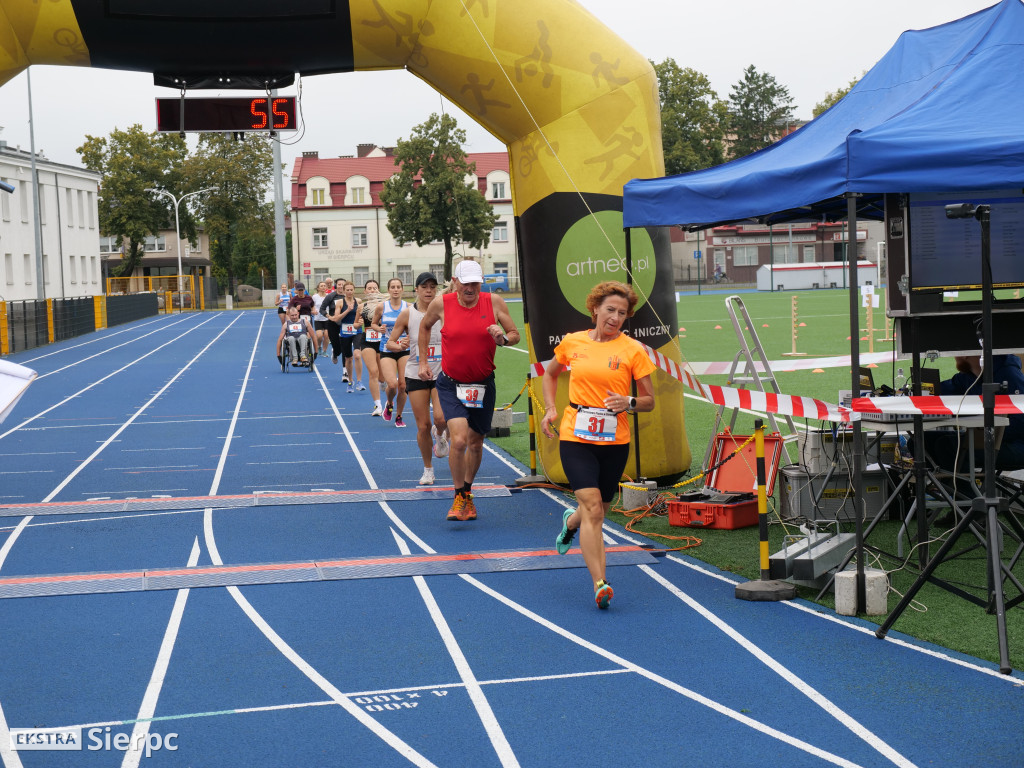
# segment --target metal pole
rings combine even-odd
[[[859,420],[853,422],[852,459],[852,486],[854,494],[855,526],[855,539],[857,556],[856,595],[856,613],[863,613],[866,608],[866,586],[864,570],[864,549],[863,522],[865,506],[863,491],[863,482],[864,456],[861,424]],[[848,289],[851,336],[851,376],[853,397],[859,397],[860,388],[859,367],[859,303],[857,265],[856,253],[848,259],[849,281]],[[857,214],[856,200],[860,195],[856,193],[846,193],[847,205],[847,223],[850,232],[855,231]],[[850,256],[848,248],[846,256]]]
[[[35,263],[37,282],[36,291],[37,299],[41,300],[45,298],[45,276],[43,270],[43,264],[40,193],[37,169],[34,135],[34,125],[31,83],[31,68],[26,69],[28,92],[28,103],[29,113],[31,172],[32,179],[34,211],[33,216],[35,243]]]
[[[179,314],[182,310],[182,258],[180,230],[179,211],[179,205],[181,200],[175,199],[175,226],[177,241],[177,261],[178,259],[177,272]]]
[[[280,142],[272,138],[272,155],[274,186],[275,251],[276,255],[276,286],[287,282],[287,267],[283,197],[283,189]],[[297,243],[299,233],[297,227],[293,231],[293,243]],[[276,88],[271,91],[271,97],[276,96],[278,92]],[[227,291],[231,293],[233,286],[227,286]],[[301,264],[295,264],[296,270],[300,268]]]

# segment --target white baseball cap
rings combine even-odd
[[[453,277],[464,284],[473,283],[483,283],[483,277],[482,269],[479,263],[469,260],[464,260],[457,265],[454,271]]]

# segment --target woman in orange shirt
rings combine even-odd
[[[580,529],[580,547],[594,585],[595,600],[599,608],[607,608],[613,592],[605,577],[606,566],[602,525],[628,459],[630,435],[627,413],[654,410],[654,394],[650,376],[656,367],[640,343],[622,333],[622,325],[634,313],[637,297],[632,288],[620,282],[608,281],[597,285],[587,297],[586,306],[595,325],[591,330],[569,334],[558,344],[543,379],[545,413],[540,425],[547,438],[555,438],[550,426],[559,419],[555,403],[558,377],[566,368],[570,369],[569,404],[563,413],[558,432],[561,463],[578,502],[577,510],[566,509],[563,515],[563,527],[556,540],[556,548],[561,555],[568,551],[576,532]],[[630,386],[635,380],[638,396],[630,396]]]

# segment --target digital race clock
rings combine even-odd
[[[156,98],[157,132],[211,132],[296,131],[295,96],[260,96],[251,98],[245,97]],[[182,108],[184,104],[184,120],[182,120]]]

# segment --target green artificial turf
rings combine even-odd
[[[845,289],[782,293],[744,293],[739,295],[769,361],[785,361],[795,345],[797,352],[812,358],[847,355],[850,348],[849,296]],[[998,662],[996,618],[970,601],[931,584],[922,587],[914,603],[901,614],[891,631],[900,632],[988,661]],[[664,515],[646,515],[634,528],[667,549],[687,543],[655,536],[696,537],[701,544],[687,549],[685,553],[716,567],[754,580],[760,576],[758,527],[724,530],[672,527]],[[726,307],[727,291],[680,298],[677,307],[680,346],[684,361],[731,363],[740,346]],[[895,558],[898,521],[880,523],[867,542],[870,548],[868,566],[887,570],[890,580],[889,610],[893,609],[919,574],[914,555],[901,562]],[[838,390],[852,388],[849,366],[810,370],[786,370],[782,364],[773,370],[781,392],[838,403]],[[715,425],[716,408],[687,391],[685,423],[694,464],[676,482],[698,473]],[[528,368],[528,356],[519,350],[497,350],[497,399],[499,407],[519,397],[512,410],[527,412],[527,396],[523,389]],[[978,549],[941,566],[937,574],[979,596],[986,594],[984,549]],[[1011,666],[1024,669],[1024,609],[1016,607],[1006,612]],[[492,442],[529,466],[530,448],[527,423],[515,423],[509,437],[495,438]],[[769,552],[781,550],[785,536],[801,533],[793,525],[782,522],[777,515],[778,491],[770,500]],[[860,340],[860,353],[892,351],[892,343],[886,340],[884,311],[874,309],[872,341]],[[909,361],[880,362],[874,370],[875,383],[901,384],[900,368],[909,373]],[[755,416],[741,413],[736,422],[736,434],[751,434]],[[955,372],[951,357],[931,362],[946,379]],[[859,308],[858,339],[867,337],[866,309]],[[707,384],[729,384],[727,375],[707,375],[700,378]],[[522,303],[508,303],[517,324],[522,328]],[[814,600],[819,590],[800,587],[799,596]],[[613,511],[610,519],[625,525],[631,519]],[[1018,594],[1009,582],[1005,593],[1009,600]],[[831,592],[819,602],[834,609]],[[968,533],[957,550],[976,541]],[[1024,563],[1013,571],[1024,582]],[[886,617],[860,617],[880,624]],[[1007,549],[1016,545],[1007,537]],[[526,350],[525,338],[517,348]]]

